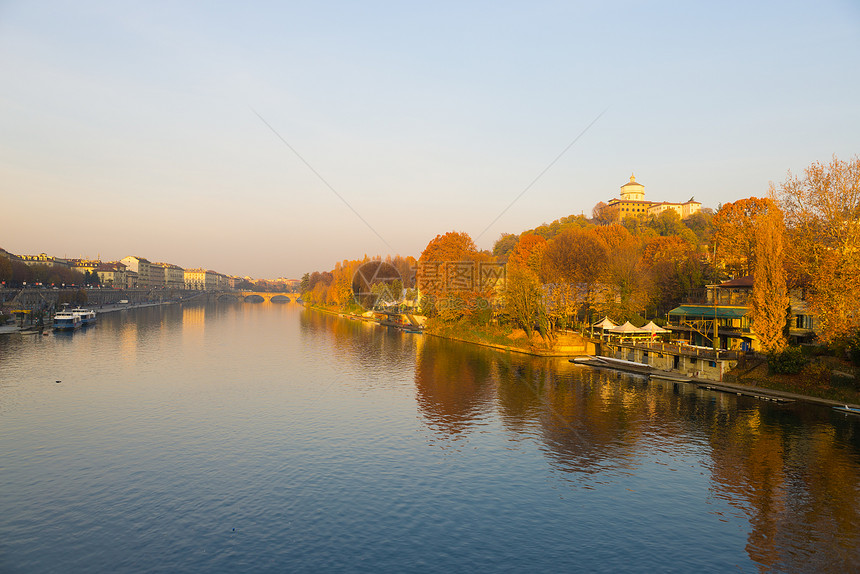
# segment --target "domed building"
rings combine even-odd
[[[621,199],[631,201],[640,201],[644,200],[644,186],[640,183],[636,182],[635,176],[631,173],[630,181],[622,186],[621,187]]]
[[[629,217],[653,215],[658,215],[667,209],[672,209],[683,219],[701,210],[701,203],[694,201],[694,197],[684,203],[662,202],[653,202],[644,199],[645,195],[644,185],[636,181],[635,175],[631,174],[629,182],[621,186],[620,198],[611,199],[604,208],[605,212],[614,213],[613,218],[619,221]]]

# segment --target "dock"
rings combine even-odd
[[[843,412],[854,414],[860,414],[860,405],[847,405],[837,401],[782,391],[740,384],[720,382],[688,376],[658,369],[640,363],[607,357],[593,356],[584,356],[568,359],[572,363],[593,368],[608,369],[642,375],[648,375],[650,380],[689,384],[695,385],[701,389],[749,397],[782,404],[800,402],[830,407]]]

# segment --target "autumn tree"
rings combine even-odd
[[[693,232],[697,239],[696,245],[707,245],[712,243],[713,239],[713,223],[714,213],[712,209],[708,208],[704,208],[699,211],[689,216],[683,220],[684,225]]]
[[[788,250],[789,266],[794,284],[803,286],[808,291],[808,301],[818,320],[821,338],[827,342],[850,335],[860,329],[860,215],[860,156],[847,161],[840,161],[834,156],[829,164],[815,163],[806,168],[803,178],[789,176],[777,191],[785,217],[790,241]]]
[[[682,238],[689,243],[695,245],[697,242],[696,234],[687,226],[675,210],[671,209],[666,209],[657,215],[651,216],[647,225],[659,235],[664,237],[677,236]]]
[[[587,229],[593,226],[583,214],[579,215],[572,215],[558,219],[549,224],[544,224],[534,229],[524,232],[541,236],[548,240],[553,238],[570,229]]]
[[[714,239],[716,246],[717,260],[721,261],[730,273],[741,276],[749,275],[753,267],[755,258],[755,240],[756,218],[772,206],[772,202],[766,198],[751,197],[722,205],[712,220],[714,229]]]
[[[495,243],[493,249],[493,255],[502,260],[505,260],[517,244],[519,238],[517,235],[509,233],[503,233]]]
[[[388,262],[395,267],[400,275],[404,288],[411,289],[415,288],[415,276],[417,268],[417,260],[411,256],[406,256],[404,257],[398,254]]]
[[[647,269],[641,259],[641,242],[636,238],[631,236],[618,243],[609,251],[604,274],[604,280],[607,288],[604,292],[600,313],[628,319],[635,318],[647,306],[648,294]]]
[[[542,303],[542,288],[537,276],[527,268],[515,265],[508,268],[505,292],[505,307],[512,320],[525,332],[527,340],[531,340],[534,330],[535,324],[543,320],[545,316],[545,310]]]
[[[508,260],[508,265],[517,266],[530,270],[537,276],[540,272],[543,252],[546,248],[547,242],[543,237],[534,234],[524,233],[520,238],[516,245],[510,253]]]
[[[608,254],[605,242],[593,231],[570,229],[549,241],[544,251],[541,272],[542,279],[547,283],[571,286],[570,293],[573,299],[572,304],[576,307],[585,306],[588,310],[593,305],[595,290],[607,264]]]
[[[766,353],[780,353],[788,345],[784,333],[790,306],[786,282],[784,262],[784,240],[785,230],[782,212],[774,203],[770,203],[768,209],[758,215],[755,222],[755,255],[753,272],[754,278],[751,306],[752,327]]]
[[[427,244],[418,261],[417,279],[419,288],[425,300],[425,312],[431,315],[441,311],[444,320],[455,320],[472,313],[478,300],[489,295],[481,284],[477,268],[478,264],[489,260],[489,256],[478,251],[473,239],[467,233],[451,231],[443,235],[438,235]]]
[[[706,265],[698,255],[694,246],[678,236],[654,237],[646,242],[642,250],[642,263],[647,271],[647,282],[649,294],[649,314],[661,316],[687,298],[694,291],[705,286]]]
[[[602,225],[608,225],[617,222],[620,217],[620,208],[616,205],[608,205],[601,201],[596,204],[592,210],[592,216],[595,223]]]
[[[345,308],[354,301],[352,285],[355,272],[361,262],[344,260],[345,261],[336,263],[335,268],[331,271],[332,279],[327,289],[326,298],[328,303],[333,304],[340,308]]]
[[[542,288],[539,277],[542,261],[542,256],[548,243],[543,237],[529,233],[522,235],[508,258],[505,294],[505,307],[512,320],[524,330],[529,341],[536,324],[542,336],[547,342],[551,338]]]

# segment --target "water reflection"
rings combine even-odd
[[[512,355],[430,338],[415,354],[415,384],[419,411],[434,431],[452,437],[475,430],[494,410],[513,441],[526,436],[539,439],[551,467],[570,475],[575,484],[588,489],[600,484],[639,479],[649,474],[648,464],[657,464],[691,477],[709,471],[711,495],[726,501],[749,521],[750,530],[746,549],[750,559],[766,571],[853,571],[860,557],[860,449],[858,420],[838,415],[825,408],[801,405],[777,405],[680,384],[574,367],[565,362]]]
[[[187,551],[208,537],[209,570],[228,571],[240,563],[255,571],[286,563],[308,572],[329,560],[377,566],[380,561],[438,565],[428,571],[568,570],[572,560],[583,570],[714,570],[758,568],[763,571],[853,571],[860,556],[860,419],[817,407],[773,404],[678,384],[580,368],[562,359],[546,360],[401,332],[287,305],[237,303],[144,309],[103,315],[94,329],[62,337],[0,339],[0,485],[3,493],[0,516],[0,570],[51,570],[63,562],[65,571],[117,570],[140,543],[184,572],[201,563]],[[654,549],[664,550],[671,564],[653,558]]]
[[[748,515],[751,527],[747,551],[755,562],[775,571],[853,571],[860,556],[860,459],[857,441],[858,424],[823,409],[804,408],[784,410],[755,405],[737,412],[724,424],[714,428],[711,436],[714,490]]]
[[[431,428],[450,437],[460,434],[483,422],[488,413],[492,411],[497,377],[496,367],[498,363],[489,359],[487,353],[478,347],[461,345],[451,342],[434,339],[426,342],[416,353],[414,378],[418,408]]]

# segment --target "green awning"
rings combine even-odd
[[[748,312],[748,308],[738,307],[716,307],[702,306],[696,306],[682,305],[670,311],[669,315],[683,316],[693,318],[713,319],[715,316],[719,319],[737,319],[745,317]]]

